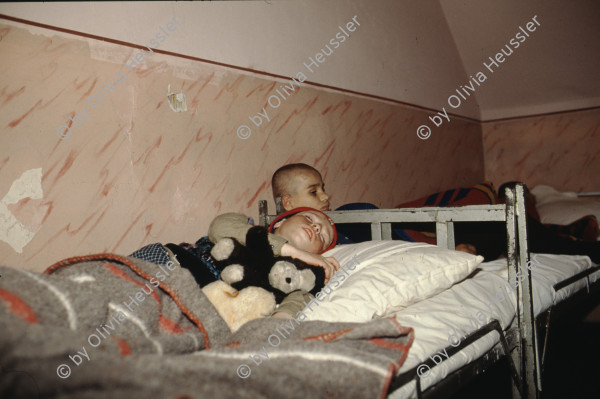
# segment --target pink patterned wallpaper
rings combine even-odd
[[[40,271],[64,257],[107,251],[127,255],[147,243],[193,241],[206,234],[209,223],[219,213],[234,211],[256,216],[258,199],[270,199],[270,210],[274,210],[269,180],[274,170],[286,162],[306,162],[321,170],[334,207],[353,201],[369,201],[386,208],[440,190],[483,180],[480,125],[456,118],[444,128],[436,129],[428,140],[419,140],[414,129],[428,119],[427,111],[304,84],[275,110],[270,109],[269,121],[256,128],[248,118],[267,106],[268,97],[290,79],[277,79],[155,52],[143,57],[140,66],[128,71],[122,63],[141,51],[133,48],[80,37],[32,34],[24,24],[0,24],[0,199],[0,259],[7,265]],[[167,100],[168,91],[185,94],[187,111],[174,113]],[[249,139],[239,139],[236,131],[241,124],[253,126]]]
[[[517,180],[524,181],[530,188],[540,184],[549,185],[560,191],[600,191],[600,108],[584,111],[568,112],[536,117],[482,124],[483,146],[485,157],[485,172],[486,178],[493,181],[496,187],[506,181]]]

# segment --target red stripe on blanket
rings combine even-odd
[[[384,383],[380,397],[381,399],[388,397],[389,392],[389,387],[394,377],[397,373],[399,369],[405,361],[409,351],[412,346],[414,339],[414,330],[408,327],[404,327],[398,323],[395,317],[387,317],[394,325],[398,329],[401,334],[409,334],[409,340],[406,345],[392,343],[382,338],[375,338],[368,340],[372,343],[381,347],[398,350],[402,353],[402,357],[395,363],[391,362],[388,368],[388,375]]]
[[[403,203],[395,206],[397,208],[429,207],[434,206],[449,207],[471,205],[479,205],[496,204],[498,201],[493,183],[487,181],[473,186],[460,187],[436,193],[430,194],[424,197],[408,202]],[[458,199],[459,194],[462,196]]]
[[[107,264],[103,265],[113,274],[119,277],[140,287],[147,287],[143,284],[129,276],[122,270],[116,266],[107,263]],[[150,295],[160,306],[160,298],[156,292],[152,288],[152,293],[148,295]]]
[[[406,345],[393,343],[383,338],[373,338],[368,341],[375,345],[381,347],[388,349],[393,349],[401,352],[406,353],[408,352],[412,345],[412,341],[408,344]]]
[[[344,330],[340,331],[333,332],[321,334],[314,336],[304,338],[305,341],[312,340],[318,340],[323,342],[327,342],[332,341],[349,332],[353,330],[353,328],[349,328]]]
[[[160,314],[158,324],[161,329],[171,334],[179,334],[183,333],[183,331],[178,324],[164,316]],[[113,274],[119,277],[140,287],[145,288],[148,286],[143,284],[129,276],[122,270],[116,266],[109,264],[103,265]],[[160,305],[161,303],[159,295],[153,290],[152,285],[149,287],[152,291],[151,295],[146,293],[144,289],[144,294],[149,295]]]
[[[158,322],[160,328],[167,332],[171,334],[179,334],[183,333],[183,331],[179,325],[173,321],[161,315]]]
[[[55,263],[44,271],[45,274],[50,274],[63,267],[78,263],[91,261],[110,260],[118,262],[127,266],[137,274],[149,281],[152,277],[147,274],[132,262],[123,256],[107,253],[98,254],[68,258]],[[168,294],[169,294],[180,309],[202,332],[206,345],[206,349],[210,349],[210,341],[206,330],[202,322],[182,303],[180,298],[176,291],[166,284],[159,282],[159,287]]]
[[[404,327],[398,322],[395,317],[388,317],[388,319],[394,324],[401,334],[405,334],[409,335],[409,341],[405,345],[397,344],[395,349],[403,350],[403,355],[396,365],[399,368],[403,364],[414,341],[414,332],[413,328],[408,327]]]
[[[115,340],[118,347],[122,356],[127,356],[131,354],[131,349],[128,343],[125,341],[117,337],[113,336],[110,337],[114,340]]]
[[[240,341],[234,341],[236,342],[232,342],[226,345],[225,346],[225,347],[229,347],[231,348],[240,346]]]
[[[389,387],[392,381],[392,380],[396,373],[397,369],[393,363],[388,367],[388,375],[383,386],[380,398],[383,399],[387,398],[389,393]]]
[[[37,324],[38,322],[37,318],[33,310],[20,298],[16,295],[10,292],[0,289],[0,298],[6,305],[8,309],[14,313],[14,314],[30,324]]]

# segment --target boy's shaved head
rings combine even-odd
[[[316,169],[303,163],[296,163],[282,166],[272,175],[272,187],[274,199],[281,197],[286,194],[292,195],[296,194],[298,188],[294,178],[300,173],[305,172],[320,174]]]
[[[296,163],[283,166],[276,171],[272,178],[272,186],[274,199],[277,205],[279,197],[282,209],[278,209],[278,213],[300,207],[308,207],[324,211],[329,210],[329,200],[330,196],[326,193],[323,181],[320,173],[314,168],[308,165],[301,163]]]

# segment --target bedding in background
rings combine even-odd
[[[179,398],[336,397],[382,397],[387,390],[390,379],[402,364],[413,341],[413,330],[400,326],[395,320],[383,319],[361,324],[345,324],[284,321],[271,318],[253,320],[232,334],[187,270],[173,265],[158,265],[135,258],[108,254],[101,254],[67,259],[56,264],[51,274],[41,274],[0,266],[0,372],[8,371],[0,375],[0,397],[25,397],[98,398],[116,397]]]
[[[451,207],[471,205],[489,205],[497,204],[498,200],[495,189],[492,183],[487,181],[480,184],[452,189],[442,192],[435,193],[412,201],[396,205],[395,208],[446,207]],[[426,231],[427,227],[421,231],[405,228],[405,233],[409,235],[412,240],[416,242],[425,242],[434,245],[436,244],[436,237],[435,232],[430,231]]]
[[[576,193],[570,192],[560,192],[549,186],[539,185],[530,190],[536,197],[536,207],[541,219],[541,223],[551,224],[566,225],[570,224],[587,215],[594,215],[597,221],[600,220],[600,202],[590,199],[577,197]]]
[[[340,270],[332,277],[331,282],[340,281],[339,286],[329,283],[330,289],[326,287],[322,292],[327,293],[325,300],[314,305],[304,311],[309,320],[365,322],[403,308],[438,294],[469,275],[482,261],[484,257],[444,249],[424,243],[409,243],[401,241],[371,241],[363,243],[339,246],[325,253],[324,256],[334,256],[342,266],[352,263],[352,258],[356,257],[359,264],[355,266],[355,270]]]
[[[471,205],[485,205],[498,203],[496,192],[492,183],[487,181],[480,184],[452,189],[442,192],[435,193],[418,199],[395,206],[395,208],[426,207],[451,207]]]
[[[549,229],[563,236],[585,241],[590,242],[596,241],[600,236],[600,230],[598,221],[594,215],[587,215],[567,225],[549,224],[543,224]]]

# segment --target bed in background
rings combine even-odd
[[[560,192],[549,186],[539,185],[531,189],[531,193],[535,196],[536,204],[536,209],[542,223],[563,226],[570,225],[585,218],[594,217],[590,222],[590,239],[600,240],[600,234],[598,234],[598,221],[600,221],[600,202],[591,198],[600,198],[600,192],[583,192],[579,193],[571,192]],[[584,229],[589,226],[580,223],[576,232],[575,236],[583,237],[586,232]]]
[[[446,248],[454,248],[453,223],[465,221],[495,221],[505,223],[508,238],[507,259],[484,263],[477,274],[443,291],[417,301],[399,310],[372,316],[393,316],[414,328],[416,337],[406,362],[390,386],[390,398],[422,397],[446,397],[471,378],[484,372],[504,357],[510,363],[513,397],[538,398],[543,389],[542,373],[545,347],[552,316],[581,307],[581,301],[597,304],[599,267],[591,263],[588,257],[535,255],[535,263],[531,260],[527,245],[527,233],[525,217],[524,186],[517,183],[506,190],[506,205],[476,205],[452,208],[424,208],[326,212],[337,223],[370,223],[373,240],[391,240],[391,222],[432,222],[436,224],[437,245]],[[509,301],[498,301],[491,308],[477,298],[476,293],[493,292],[503,285],[513,290]],[[259,203],[260,223],[267,226],[274,216],[268,214],[265,200]],[[461,327],[459,339],[448,340],[450,330]],[[329,303],[340,302],[340,290],[330,294]],[[349,254],[335,253],[341,264]],[[331,304],[330,314],[343,314]],[[487,313],[487,317],[473,318],[477,313]],[[448,317],[443,323],[444,316],[457,312],[457,317]],[[425,314],[435,314],[432,319],[426,321]],[[388,303],[391,311],[399,304]],[[375,302],[381,307],[382,298],[378,298]],[[423,370],[429,370],[430,374],[424,376]],[[458,312],[461,306],[467,310]]]

